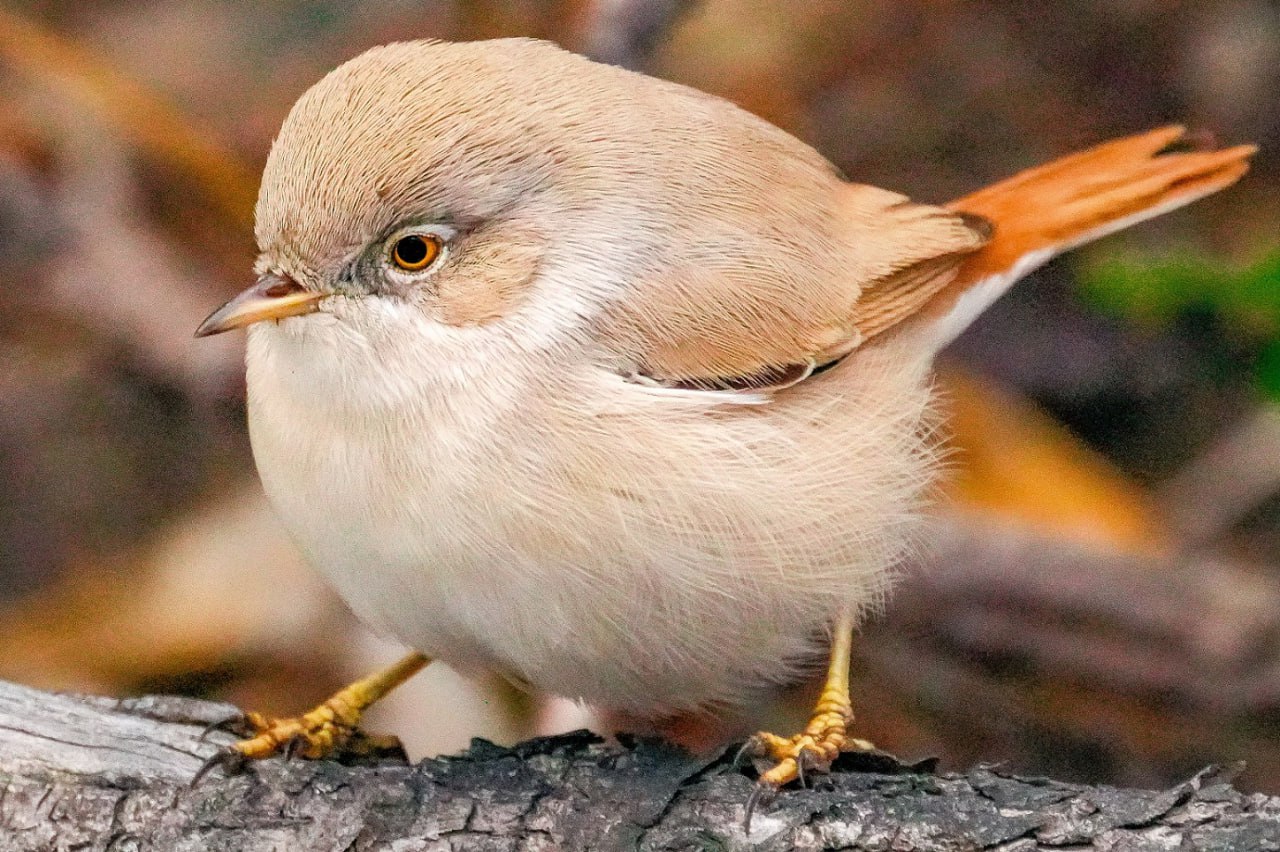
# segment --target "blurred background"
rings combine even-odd
[[[367,634],[303,564],[264,502],[254,474],[245,428],[239,336],[193,340],[196,323],[250,279],[252,197],[272,136],[295,97],[333,66],[369,46],[397,39],[531,35],[725,96],[809,141],[853,178],[940,203],[1023,167],[1110,137],[1177,120],[1223,141],[1262,144],[1254,172],[1223,194],[1062,259],[1020,285],[948,351],[939,378],[952,416],[953,462],[934,547],[910,568],[887,612],[860,636],[854,676],[859,735],[905,757],[942,756],[944,769],[1002,760],[1009,770],[1128,785],[1171,784],[1209,762],[1249,761],[1242,787],[1280,793],[1280,240],[1280,7],[1270,0],[1064,0],[1057,2],[902,0],[648,0],[492,0],[488,2],[147,0],[90,3],[0,2],[0,677],[44,687],[119,695],[177,690],[275,713],[299,712],[399,649]],[[507,743],[536,731],[576,726],[575,710],[459,679],[435,665],[376,713],[368,727],[395,731],[417,755],[460,749],[473,734]]]

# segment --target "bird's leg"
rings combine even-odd
[[[837,619],[834,629],[828,672],[823,689],[809,722],[803,732],[788,738],[765,732],[758,733],[746,744],[745,751],[754,757],[773,761],[773,766],[761,774],[759,782],[763,789],[776,789],[814,770],[826,772],[840,752],[848,750],[873,750],[874,746],[868,741],[849,737],[848,730],[853,721],[849,682],[854,621],[852,611],[847,610]]]
[[[246,761],[266,758],[280,752],[311,758],[324,757],[343,744],[351,737],[364,711],[432,661],[424,655],[414,651],[390,666],[346,686],[312,710],[300,716],[280,719],[267,717],[255,712],[246,713],[245,720],[256,735],[232,744],[207,761],[193,780],[193,784],[214,766],[237,767]]]

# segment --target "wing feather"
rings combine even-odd
[[[796,219],[762,223],[754,235],[748,222],[733,225],[768,257],[732,254],[743,241],[724,241],[725,254],[675,262],[636,284],[608,315],[602,338],[613,346],[622,372],[663,387],[729,391],[783,389],[845,355],[921,307],[954,279],[965,258],[985,245],[991,232],[981,217],[912,202],[903,195],[864,185],[837,183],[833,177],[832,193]]]

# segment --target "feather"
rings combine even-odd
[[[1187,144],[1184,127],[1170,126],[1105,143],[1025,171],[950,203],[947,209],[984,218],[993,226],[992,238],[983,249],[967,258],[952,281],[925,304],[910,325],[923,331],[926,345],[936,351],[955,337],[1014,282],[1058,254],[1182,206],[1232,185],[1249,170],[1248,160],[1258,149],[1250,144],[1218,150],[1171,150],[1171,145]]]

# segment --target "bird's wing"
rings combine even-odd
[[[629,301],[611,335],[635,366],[638,379],[668,390],[738,391],[754,402],[769,391],[789,387],[829,363],[890,334],[914,333],[923,354],[929,357],[958,334],[1015,281],[1056,254],[1176,208],[1231,185],[1246,172],[1253,145],[1216,150],[1170,150],[1185,138],[1182,127],[1169,127],[1106,143],[1020,173],[940,208],[914,203],[898,194],[862,185],[842,185],[831,216],[848,240],[834,240],[830,248],[744,276],[739,268],[692,268]]]
[[[859,184],[838,185],[831,212],[838,235],[833,239],[787,245],[784,240],[757,240],[761,256],[723,262],[723,257],[664,269],[659,287],[640,283],[610,317],[605,338],[633,369],[635,379],[660,389],[765,392],[790,387],[915,311],[954,280],[965,258],[985,245],[990,232],[982,218],[913,202],[897,193]]]

